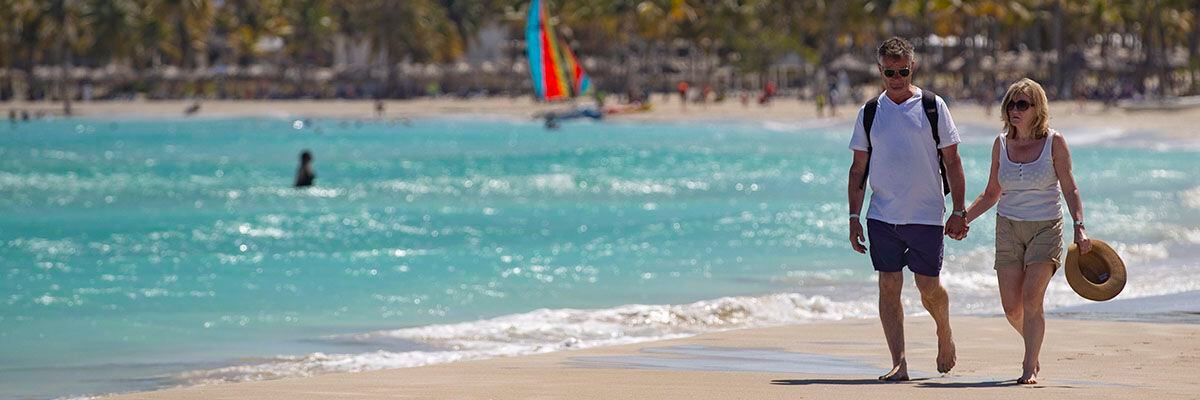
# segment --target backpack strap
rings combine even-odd
[[[949,186],[942,154],[940,151],[939,122],[939,115],[936,100],[936,94],[928,90],[923,90],[922,99],[922,107],[929,122],[931,127],[931,132],[935,146],[935,152],[938,158],[938,163],[942,182],[944,195],[949,194],[950,190]]]
[[[864,169],[863,177],[859,187],[865,188],[869,171],[870,162],[869,161],[872,149],[871,140],[871,131],[878,106],[878,96],[867,101],[864,106],[863,117],[863,123],[867,144],[868,161],[867,165]]]

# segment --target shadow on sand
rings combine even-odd
[[[893,382],[874,379],[830,379],[826,378],[818,379],[778,379],[770,381],[772,385],[864,385],[913,383],[922,388],[991,388],[1017,386],[1033,388],[1076,388],[1076,386],[1064,385],[1018,385],[1015,379],[1007,380],[994,380],[973,382],[969,381],[961,381],[941,382],[933,381],[931,377],[912,379],[908,381]]]
[[[912,382],[919,382],[928,380],[931,378],[915,378],[908,381],[884,381],[877,379],[780,379],[772,380],[770,384],[777,385],[861,385],[884,384],[900,384]]]

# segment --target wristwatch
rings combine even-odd
[[[964,210],[956,210],[952,212],[952,216],[956,216],[965,218],[966,214],[966,211]]]
[[[1076,221],[1075,220],[1074,225],[1076,228],[1081,228],[1086,229],[1083,221]]]

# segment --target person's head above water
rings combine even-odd
[[[301,163],[306,163],[304,164],[311,162],[313,157],[312,156],[311,152],[308,150],[303,150],[300,156],[300,159]]]

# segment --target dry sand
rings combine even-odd
[[[911,399],[1197,399],[1200,395],[1195,372],[1200,363],[1200,325],[1155,324],[1064,320],[1049,320],[1042,357],[1041,383],[1028,386],[1016,386],[1023,346],[1021,340],[1003,318],[955,317],[952,321],[958,348],[958,366],[946,377],[933,373],[936,345],[930,318],[909,316],[906,326],[910,372],[917,381],[898,383],[879,383],[874,376],[884,371],[889,361],[878,320],[868,319],[711,333],[685,339],[438,365],[424,367],[176,389],[114,397],[118,399],[576,399]],[[724,353],[719,356],[695,357],[657,353],[675,346],[699,346]],[[817,372],[815,365],[824,362],[826,369],[850,367],[838,374]],[[674,369],[638,369],[638,365],[673,364]],[[683,371],[708,366],[712,371]],[[732,372],[735,367],[751,371]]]
[[[1060,129],[1117,129],[1134,134],[1160,134],[1170,138],[1200,139],[1200,106],[1191,110],[1127,112],[1117,108],[1107,108],[1097,103],[1054,102],[1051,106],[1051,125]],[[811,102],[780,98],[766,106],[754,104],[745,107],[736,100],[704,105],[690,104],[684,109],[677,100],[665,103],[658,101],[650,112],[613,115],[609,119],[633,121],[674,121],[697,120],[701,121],[742,120],[792,122],[823,120],[830,123],[849,122],[856,114],[859,105],[841,105],[835,117],[817,118],[816,108]],[[540,104],[524,98],[479,98],[466,100],[446,98],[386,101],[385,118],[417,118],[437,116],[489,115],[517,118],[531,118],[539,112],[569,109],[568,104]],[[205,101],[196,116],[240,116],[374,118],[374,102],[365,100]],[[183,111],[192,101],[104,101],[75,103],[74,112],[83,116],[110,116],[183,117]],[[1001,127],[997,108],[989,115],[983,107],[973,104],[951,104],[951,110],[956,123]],[[51,113],[61,113],[61,106],[54,103],[0,103],[0,111],[6,116],[9,109],[41,110]]]

